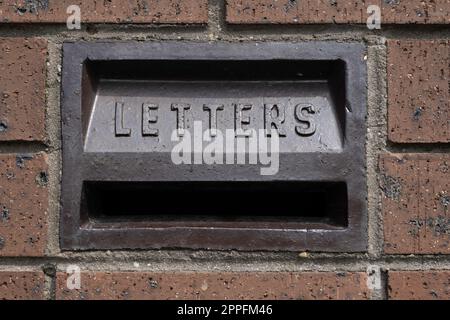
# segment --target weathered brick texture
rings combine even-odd
[[[388,154],[381,157],[380,162],[380,178],[382,193],[382,204],[385,241],[385,252],[392,254],[450,254],[450,248],[450,154],[398,154],[392,155]]]
[[[43,154],[2,154],[0,157],[0,256],[42,256],[45,250],[47,239],[48,181],[47,157]]]
[[[44,299],[45,278],[43,272],[38,272],[26,271],[22,272],[10,271],[0,271],[0,300],[40,300]]]
[[[68,290],[67,285],[67,274],[60,271],[57,275],[56,299],[63,299],[201,299],[355,299],[367,299],[370,295],[370,291],[367,286],[367,277],[365,273],[338,273],[318,272],[296,273],[279,272],[243,273],[155,273],[121,272],[108,273],[102,272],[86,272],[81,274],[81,290]]]
[[[45,105],[46,97],[45,93],[46,75],[47,41],[43,39],[33,38],[13,38],[0,38],[0,141],[22,140],[23,141],[42,141],[45,136]]]
[[[269,0],[256,1],[248,0],[227,0],[227,22],[232,23],[248,24],[257,23],[298,24],[323,23],[361,23],[366,9],[364,2],[358,1],[336,1],[334,5],[329,0],[313,1],[281,0],[277,1]]]
[[[396,24],[450,24],[450,0],[382,0],[382,18],[383,23]]]
[[[387,67],[388,83],[388,123],[389,139],[394,142],[405,143],[427,143],[450,142],[450,40],[390,40],[388,44],[388,63]]]
[[[223,11],[216,12],[219,1],[193,0],[0,0],[0,26],[2,30],[0,41],[0,299],[173,299],[377,299],[386,297],[392,299],[450,299],[450,142],[450,0],[224,0]],[[317,253],[255,252],[197,252],[190,250],[140,252],[63,252],[58,250],[59,176],[53,177],[54,185],[49,187],[49,172],[59,172],[62,165],[52,162],[55,167],[49,168],[47,152],[52,152],[52,157],[60,156],[57,129],[61,123],[58,81],[60,74],[46,74],[61,67],[59,48],[65,36],[74,41],[96,39],[111,41],[127,40],[166,41],[157,39],[217,39],[221,42],[265,40],[299,42],[317,38],[335,41],[365,43],[371,53],[367,57],[369,96],[377,98],[385,95],[384,84],[387,88],[387,114],[380,114],[382,108],[369,99],[367,154],[372,158],[374,149],[380,154],[378,172],[367,170],[369,197],[369,251],[361,253]],[[116,266],[115,254],[140,261],[150,256],[164,259],[169,271],[183,258],[189,271],[200,261],[192,257],[223,256],[240,270],[266,270],[266,266],[282,266],[284,271],[233,272],[213,269],[199,272],[147,271],[123,272]],[[72,291],[67,286],[68,274],[64,272],[64,266],[82,261],[81,289]],[[75,12],[67,9],[72,5],[80,6],[82,24],[111,24],[107,26],[92,25],[77,32],[69,32],[64,25]],[[368,5],[378,5],[381,10],[381,30],[373,31],[366,29]],[[291,267],[307,260],[308,272],[293,272]],[[267,253],[271,260],[261,268],[258,263]],[[369,266],[382,271],[368,274],[363,270]],[[384,61],[387,57],[385,70],[376,70]],[[372,182],[379,180],[379,190],[374,190]],[[386,116],[387,120],[386,140],[383,125]],[[47,133],[46,122],[54,129]],[[57,194],[50,195],[48,190],[55,190]],[[286,29],[278,25],[294,25]],[[266,24],[261,29],[254,24]],[[47,89],[47,79],[53,80]]]
[[[450,271],[390,271],[388,274],[388,290],[390,299],[403,300],[450,300]]]
[[[306,0],[227,0],[227,22],[234,24],[324,24],[332,23],[345,24],[351,23],[356,24],[366,23],[372,12],[366,13],[369,5],[376,5],[380,8],[381,18],[381,24],[450,24],[450,0],[366,0],[362,1],[350,0],[320,0],[316,1]]]
[[[208,7],[207,0],[163,0],[155,1],[133,0],[129,1],[117,0],[49,0],[43,1],[31,0],[5,0],[0,3],[0,22],[7,23],[66,23],[68,17],[75,12],[68,10],[69,6],[74,5],[79,6],[81,15],[81,21],[89,23],[193,23],[198,24],[207,22],[208,12]]]

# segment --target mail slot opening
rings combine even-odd
[[[188,181],[184,182],[156,182],[134,183],[112,182],[86,182],[84,186],[84,210],[85,222],[91,226],[97,226],[126,223],[145,224],[157,227],[184,227],[267,228],[281,228],[285,229],[302,227],[307,228],[338,228],[347,226],[347,192],[345,183],[312,183],[281,181],[269,182]]]
[[[345,62],[339,59],[335,60],[296,60],[282,59],[260,60],[235,60],[231,59],[223,60],[219,59],[209,60],[166,60],[162,59],[154,60],[117,60],[111,61],[105,60],[93,61],[85,60],[86,76],[97,79],[108,79],[121,80],[125,79],[146,80],[209,81],[221,80],[226,81],[286,81],[309,80],[331,80],[344,77]],[[338,85],[343,87],[343,82]]]

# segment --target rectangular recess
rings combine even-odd
[[[198,43],[170,42],[69,42],[63,44],[62,107],[63,166],[61,204],[60,242],[63,250],[192,248],[213,249],[358,252],[367,250],[367,223],[365,162],[366,70],[365,59],[366,47],[358,43],[315,42],[301,43]],[[176,102],[190,105],[185,122],[185,129],[192,129],[194,121],[200,121],[206,129],[210,123],[204,105],[223,104],[223,112],[217,122],[217,129],[231,129],[236,127],[235,108],[238,103],[253,106],[248,114],[253,129],[262,129],[266,126],[264,109],[266,105],[284,106],[285,116],[283,124],[286,133],[280,138],[279,171],[275,176],[262,176],[258,166],[248,164],[212,165],[201,164],[175,165],[171,159],[172,142],[170,136],[180,120],[170,106]],[[305,127],[296,113],[299,105],[314,106],[315,131],[310,134],[300,134]],[[157,129],[157,134],[144,134],[143,105],[158,105],[153,130]]]
[[[285,108],[284,123],[285,138],[281,139],[280,152],[341,152],[345,133],[345,94],[339,94],[345,91],[345,62],[341,60],[314,61],[282,60],[186,60],[180,61],[162,60],[134,61],[86,61],[86,71],[83,81],[93,84],[92,98],[86,101],[83,109],[87,115],[84,118],[85,152],[170,152],[176,142],[171,142],[171,132],[177,125],[176,112],[170,109],[173,103],[189,104],[191,108],[186,116],[186,128],[191,130],[194,121],[201,121],[204,129],[209,127],[208,113],[203,109],[203,105],[213,105],[219,103],[225,108],[217,115],[217,129],[224,131],[234,127],[234,105],[238,103],[252,104],[253,108],[248,114],[253,129],[258,130],[264,128],[264,104],[272,103]],[[315,109],[316,122],[326,124],[320,135],[300,136],[294,130],[300,124],[296,118],[296,107],[300,104],[311,104]],[[158,138],[142,134],[142,107],[143,103],[150,103],[158,106],[158,111],[153,113],[158,117],[158,123],[153,126],[159,133]],[[121,126],[129,130],[129,134],[119,138],[110,133],[115,126],[115,110],[117,103],[123,104]]]
[[[81,206],[87,209],[83,214],[89,227],[102,227],[131,222],[136,226],[175,227],[204,227],[285,229],[308,228],[345,228],[347,224],[347,193],[345,183],[337,183],[333,182],[323,183],[287,181],[265,181],[261,182],[239,181],[157,181],[153,182],[126,183],[114,182],[85,182],[83,193],[85,204]],[[261,199],[271,199],[265,202]]]

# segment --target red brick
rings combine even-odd
[[[367,6],[374,4],[379,4],[379,0],[336,0],[332,1],[328,0],[320,0],[318,1],[303,1],[304,5],[303,6],[304,14],[306,23],[316,24],[327,23],[336,23],[340,24],[351,23],[366,23],[369,16],[367,13]]]
[[[300,23],[301,18],[303,20],[301,4],[297,1],[281,0],[280,1],[264,0],[255,1],[249,0],[228,0],[226,7],[226,19],[228,23],[278,23],[282,24],[293,23]]]
[[[450,0],[410,0],[406,1],[400,0],[387,1],[383,0],[318,0],[314,1],[292,0],[227,0],[227,13],[226,18],[228,23],[239,24],[271,23],[280,24],[305,24],[350,23],[357,24],[366,23],[369,16],[367,9],[369,5],[379,5],[382,15],[381,24],[408,24],[413,23],[432,24],[442,24],[450,22]]]
[[[389,139],[394,142],[405,143],[427,143],[450,142],[450,89],[449,84],[450,80],[450,40],[390,40],[388,44],[388,65],[387,69],[388,79],[388,117]]]
[[[37,38],[0,38],[0,141],[22,140],[23,141],[40,141],[44,139],[45,135],[45,96],[46,74],[47,43],[45,40]]]
[[[193,23],[197,24],[202,23],[206,23],[208,18],[208,7],[207,0],[161,0],[157,1],[135,0],[124,1],[122,0],[49,0],[43,1],[31,0],[4,0],[0,6],[0,22],[8,23],[66,23],[68,17],[67,8],[72,5],[78,5],[81,10],[81,21],[87,23]]]
[[[367,277],[365,273],[337,273],[317,272],[295,273],[282,272],[214,273],[197,273],[191,272],[177,273],[173,272],[163,273],[117,272],[112,273],[98,272],[81,272],[81,290],[69,290],[66,285],[67,273],[59,272],[57,274],[56,299],[162,299],[302,299],[365,299],[369,297],[370,293],[367,287]]]
[[[382,207],[384,220],[385,252],[393,254],[450,254],[450,248],[450,154],[400,154],[396,155],[385,155],[380,158],[380,178],[382,193]]]
[[[450,23],[450,0],[384,0],[382,11],[382,19],[383,23],[396,24],[446,24]]]
[[[450,300],[450,271],[390,271],[388,274],[388,290],[390,299],[403,300],[431,300],[435,299],[440,300]]]
[[[0,256],[41,256],[44,254],[47,240],[47,226],[48,192],[47,183],[48,179],[46,155],[42,154],[6,155],[0,155]]]
[[[45,278],[43,272],[33,272],[29,271],[21,272],[16,272],[0,271],[0,300],[43,300],[44,298]]]
[[[321,0],[312,2],[296,0],[261,0],[257,1],[249,0],[227,0],[227,21],[230,23],[267,23],[290,24],[329,23],[360,23],[367,20],[366,7],[362,1],[353,1],[349,0],[343,1],[336,1],[334,6],[330,0]]]

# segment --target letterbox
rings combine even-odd
[[[365,162],[366,108],[366,47],[359,43],[315,42],[290,43],[278,42],[250,43],[136,42],[67,42],[63,46],[62,89],[62,173],[60,242],[63,250],[188,248],[224,250],[264,250],[350,252],[365,251],[367,246],[367,223]]]

